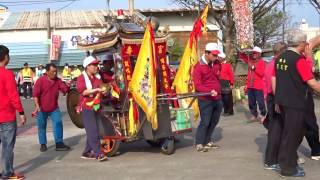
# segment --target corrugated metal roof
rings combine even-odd
[[[3,45],[6,45],[10,50],[10,61],[7,68],[14,69],[22,67],[25,62],[29,62],[30,67],[34,67],[39,64],[46,64],[49,62],[48,59],[48,55],[47,51],[49,46],[45,44],[40,42],[34,42],[30,43],[8,43]],[[65,63],[69,63],[70,65],[81,64],[85,56],[85,52],[77,49],[68,49],[68,47],[67,42],[62,42],[61,50],[60,55],[61,53],[60,59],[57,61],[51,61],[53,62],[59,66],[63,66]]]
[[[50,23],[52,28],[60,29],[65,28],[93,28],[91,27],[99,28],[105,26],[105,19],[104,17],[108,15],[117,16],[117,10],[85,10],[74,10],[70,11],[66,11],[50,12]],[[47,29],[47,11],[34,11],[30,12],[13,12],[0,28],[0,30],[19,30],[42,29]],[[159,13],[174,12],[197,11],[197,9],[177,8],[173,8],[169,9],[135,9],[143,14],[143,12],[147,13],[152,12]],[[128,10],[123,11],[125,16],[128,16],[129,12]]]
[[[66,11],[50,12],[50,23],[52,28],[60,29],[61,28],[81,28],[79,27],[85,28],[96,27],[94,28],[104,27],[105,23],[104,16],[108,15],[109,11],[105,10],[91,10],[89,11],[80,10],[76,11]],[[20,30],[41,29],[47,29],[47,11],[34,11],[32,12],[18,12],[12,13],[0,29],[1,30]],[[117,10],[111,10],[110,13],[113,16],[117,14]],[[128,11],[124,11],[124,15],[128,15]]]

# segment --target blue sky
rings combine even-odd
[[[320,27],[320,17],[316,10],[313,7],[313,6],[307,3],[307,0],[287,0],[287,9],[292,16],[291,21],[292,23],[296,22],[300,22],[302,18],[306,19],[308,23],[312,26]],[[101,9],[106,8],[106,0],[80,0],[63,9],[67,10],[70,9]],[[61,3],[43,4],[39,5],[35,5],[25,6],[27,5],[19,6],[10,6],[8,5],[11,11],[15,11],[38,10],[44,10],[48,7],[54,10],[59,9],[69,4],[69,2],[59,2]],[[167,8],[174,7],[170,0],[135,0],[135,8]],[[127,9],[128,7],[128,0],[111,0],[110,5],[112,9],[120,9],[118,8]],[[11,1],[16,2],[20,0],[0,0],[0,5],[2,1],[3,2],[9,2]]]

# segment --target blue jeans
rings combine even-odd
[[[16,137],[17,125],[15,121],[14,122],[6,123],[0,123],[0,142],[2,145],[1,163],[2,169],[2,177],[4,178],[10,176],[14,173],[13,166],[14,153],[13,151],[16,140]]]
[[[258,90],[250,88],[248,88],[248,94],[249,108],[251,113],[254,117],[258,117],[257,106],[257,102],[259,107],[260,113],[263,116],[267,115],[266,114],[266,108],[264,100],[263,90]]]
[[[63,143],[63,127],[60,109],[58,107],[57,109],[51,112],[44,112],[40,111],[37,115],[38,134],[40,144],[47,144],[46,132],[47,122],[49,115],[52,121],[52,125],[54,138],[56,144],[59,143]]]
[[[199,99],[198,102],[200,113],[201,120],[197,129],[196,136],[196,144],[200,144],[204,145],[210,142],[211,141],[211,137],[214,130],[219,121],[221,112],[222,110],[222,104],[221,100],[215,100],[217,101],[211,100],[203,100]]]

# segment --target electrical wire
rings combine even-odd
[[[21,2],[13,4],[9,4],[2,2],[0,2],[2,4],[9,7],[22,6],[36,5],[47,4],[54,4],[67,2],[71,2],[80,1],[78,0],[60,0],[56,1],[39,1],[35,2],[37,1],[31,2],[32,1],[28,2]]]

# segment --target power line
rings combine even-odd
[[[14,3],[10,4],[4,3],[5,2],[0,2],[1,3],[9,7],[20,6],[38,5],[43,4],[54,4],[68,2],[80,1],[78,0],[60,0],[56,1],[39,1],[35,2],[37,1],[32,2],[30,1],[26,2],[25,0],[25,2],[21,2],[13,4]]]
[[[60,8],[55,11],[56,12],[60,11],[70,6],[75,2],[79,0],[72,0],[71,2],[64,6]]]

